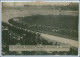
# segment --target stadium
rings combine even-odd
[[[11,6],[5,6],[5,3],[8,4],[6,1],[4,4],[3,2],[3,7],[4,5],[2,12],[2,54],[5,55],[78,55],[78,17],[79,19],[78,12],[79,12],[78,9],[78,3],[69,3],[65,5],[52,5],[54,4],[50,5],[39,5],[37,6],[33,4],[34,5],[27,4],[29,5],[23,3],[21,4],[25,4],[24,5],[20,7],[21,6],[17,6],[16,7],[17,3],[13,3],[13,5]],[[52,45],[57,46],[66,45],[70,46],[69,50],[71,51],[9,51],[9,45]]]

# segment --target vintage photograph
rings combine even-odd
[[[42,2],[38,1],[36,2],[2,2],[2,22],[1,20],[2,26],[2,55],[78,55],[79,40],[78,36],[78,32],[79,16],[79,2]]]

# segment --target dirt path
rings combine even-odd
[[[41,35],[45,39],[49,41],[54,41],[54,40],[62,43],[69,44],[71,46],[78,48],[78,41],[72,40],[71,39],[63,38],[63,37],[53,36],[53,35],[43,34],[42,32]],[[3,17],[2,18],[3,20],[1,21],[8,22],[8,21],[10,18],[13,18],[13,17],[19,17],[19,16],[22,17],[22,16],[28,16],[35,13],[32,11],[30,12],[29,11],[26,11],[26,12],[24,11],[25,13],[19,11],[20,12],[10,11],[10,12],[4,12],[2,15]],[[41,12],[41,14],[45,12]],[[51,12],[48,13],[48,12],[47,13],[49,14],[50,13],[51,14]],[[36,14],[38,14],[37,12]],[[38,11],[40,13],[40,12]],[[6,16],[4,17],[4,16]]]
[[[61,37],[51,35],[47,34],[41,33],[41,36],[45,39],[49,41],[52,41],[53,43],[54,40],[58,42],[59,42],[70,45],[71,46],[78,48],[78,41],[76,41],[74,40]]]

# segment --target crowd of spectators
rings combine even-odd
[[[15,51],[11,52],[9,50],[9,45],[17,45],[15,44],[20,43],[22,45],[40,45],[38,44],[42,45],[61,45],[59,43],[54,41],[56,43],[54,44],[52,42],[48,42],[48,41],[42,38],[41,37],[40,33],[33,31],[25,29],[15,26],[13,26],[3,22],[2,25],[2,42],[3,46],[1,47],[3,47],[2,52],[3,50],[2,54],[4,55],[5,54],[11,54],[9,55],[13,54],[16,55],[14,54],[19,55],[16,51],[15,53]],[[64,52],[66,51],[50,51],[52,52],[44,51],[35,51],[37,52],[33,51],[22,51],[22,53],[20,55],[27,55],[25,54],[32,55],[36,55],[34,54],[41,55],[39,54],[48,55],[46,54],[51,55],[51,54],[58,55],[68,55],[66,54],[70,55],[73,54],[77,55],[77,49],[70,47],[70,51]],[[8,31],[13,31],[13,32],[18,34],[19,37],[18,38],[11,35],[13,34]]]
[[[20,23],[21,22],[13,21],[13,19],[9,20],[9,21],[11,24],[15,25],[15,26],[22,27],[22,28],[29,29],[29,30],[37,31],[37,32],[41,32],[42,33],[52,34],[57,36],[61,36],[64,37],[67,36],[70,37],[70,39],[73,39],[73,40],[78,40],[78,30],[72,28],[66,28],[66,27],[58,26],[57,25],[53,27],[53,26],[45,25],[45,24],[44,25],[36,24],[33,23],[31,24],[31,23],[30,24],[29,23],[24,24],[24,23]],[[65,36],[62,35],[65,35]],[[71,37],[70,37],[71,36]]]

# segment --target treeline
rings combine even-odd
[[[70,47],[70,51],[67,52],[63,51],[57,52],[59,51],[53,51],[49,53],[50,52],[44,51],[22,51],[22,53],[18,54],[18,52],[14,51],[10,52],[12,51],[9,51],[9,45],[14,45],[18,44],[25,45],[35,45],[39,44],[46,45],[52,45],[54,44],[52,42],[48,42],[48,41],[42,38],[41,37],[39,33],[34,32],[23,29],[24,28],[17,27],[13,25],[12,25],[2,22],[2,54],[5,55],[77,55],[78,53],[77,49],[72,47]],[[17,40],[17,37],[12,36],[12,33],[8,32],[10,31],[14,31],[12,32],[19,34],[16,36],[21,36],[18,38],[21,38]],[[54,41],[55,44],[54,45],[61,45],[59,43]]]
[[[27,9],[31,9],[29,10],[36,9],[34,10],[38,9],[38,10],[42,9],[51,10],[55,10],[53,9],[58,10],[67,10],[74,11],[78,11],[79,9],[79,3],[71,3],[67,5],[44,5],[40,6],[32,5],[25,5],[23,6]]]
[[[69,5],[63,6],[57,6],[55,7],[56,9],[65,10],[77,11],[79,11],[79,3],[70,3]]]
[[[3,42],[6,42],[6,44],[11,45],[9,44],[13,45],[19,43],[23,45],[35,45],[39,44],[46,45],[50,45],[54,44],[51,42],[49,42],[41,37],[41,34],[37,32],[25,29],[21,27],[16,26],[12,26],[6,23],[2,23],[3,27],[2,35],[3,39],[2,37]],[[16,35],[20,37],[15,38],[17,37],[12,36],[12,33],[8,32],[11,31],[19,35]],[[55,46],[56,44],[56,42],[54,42]],[[6,29],[7,29],[7,30],[6,31]],[[8,41],[6,41],[6,40],[7,40]]]

